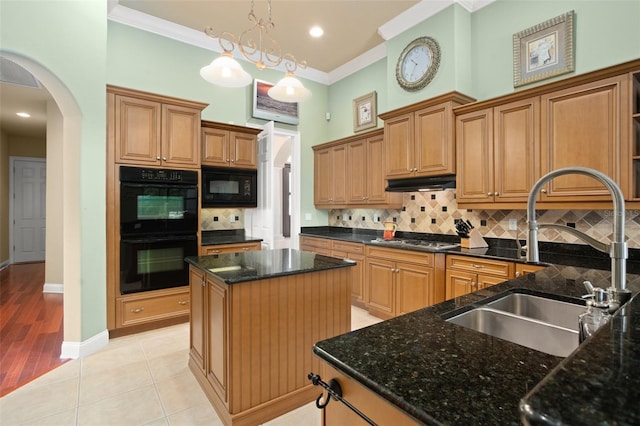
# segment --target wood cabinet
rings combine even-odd
[[[257,242],[236,243],[230,244],[226,244],[206,245],[200,247],[200,254],[201,256],[243,252],[252,251],[256,251],[261,250],[261,242],[257,241]]]
[[[191,316],[192,344],[190,351],[189,367],[215,409],[224,425],[262,424],[310,401],[317,397],[317,391],[307,378],[309,371],[319,371],[320,361],[313,356],[311,349],[316,342],[348,332],[351,325],[349,267],[338,268],[229,284],[210,273],[191,265],[191,289],[203,297],[203,314]],[[201,286],[203,273],[205,285]]]
[[[373,131],[314,146],[314,201],[317,208],[347,208],[351,206],[365,206],[369,208],[399,208],[402,204],[402,194],[396,193],[389,193],[385,191],[387,182],[384,176],[385,162],[384,139],[382,128]]]
[[[137,293],[120,297],[116,299],[115,313],[118,327],[125,327],[139,325],[162,320],[188,316],[190,311],[190,301],[189,288],[185,286],[165,290]]]
[[[347,197],[346,181],[347,163],[347,152],[346,145],[338,145],[320,149],[314,152],[314,202],[317,207],[329,207],[339,205],[346,205]]]
[[[113,146],[109,148],[115,150],[114,158],[117,163],[145,166],[157,166],[179,168],[200,168],[200,115],[206,104],[181,100],[108,85],[108,108],[113,108]]]
[[[595,169],[611,177],[621,188],[626,200],[637,203],[628,206],[637,206],[640,199],[640,150],[637,140],[640,133],[638,74],[640,70],[640,59],[627,63],[506,95],[501,97],[454,108],[456,125],[457,173],[457,203],[464,208],[526,208],[527,193],[540,177],[554,170],[577,166]],[[610,209],[610,195],[603,185],[591,177],[571,174],[555,178],[542,188],[537,201],[538,209]]]
[[[191,322],[199,324],[204,324],[204,314],[208,306],[205,299],[206,291],[206,284],[205,275],[203,271],[197,268],[190,268],[190,303],[191,310],[190,314]],[[206,370],[205,358],[204,357],[207,340],[205,335],[206,327],[190,327],[190,345],[191,349],[190,354],[191,363],[195,366],[204,374]]]
[[[541,95],[541,124],[540,170],[541,176],[560,168],[577,166],[588,167],[602,172],[620,184],[622,180],[621,157],[621,115],[623,84],[623,75]],[[540,201],[607,201],[611,199],[609,192],[601,183],[590,177],[581,175],[567,175],[553,179],[541,190]]]
[[[440,254],[370,246],[366,246],[366,268],[365,275],[366,289],[365,293],[367,310],[373,315],[387,319],[425,307],[439,302],[440,296],[443,292],[436,287],[442,282],[442,273],[444,269],[444,255]]]
[[[351,303],[356,306],[366,309],[365,298],[365,285],[364,268],[365,262],[364,245],[360,243],[356,243],[333,240],[325,238],[318,238],[303,236],[300,239],[300,249],[304,251],[308,251],[328,256],[354,261],[356,264],[351,268],[352,282]]]
[[[399,409],[369,389],[322,361],[321,369],[319,373],[323,381],[328,383],[333,379],[337,380],[341,387],[342,397],[378,425],[413,426],[421,424]],[[329,403],[322,412],[322,426],[329,426],[346,425],[353,426],[363,426],[369,424],[342,403],[336,401]]]
[[[513,262],[508,262],[481,258],[477,258],[469,256],[446,255],[446,300],[458,297],[505,281],[514,277],[514,271],[515,267]]]
[[[385,178],[390,179],[449,174],[456,173],[454,126],[452,108],[475,100],[457,92],[452,92],[444,95],[381,114],[380,118],[384,119],[384,136],[386,167],[385,172]]]
[[[457,177],[457,203],[526,203],[529,191],[539,177],[537,154],[539,147],[539,128],[540,100],[536,97],[467,113],[456,117],[456,133],[458,170]]]
[[[202,120],[202,165],[246,169],[257,169],[258,163],[258,148],[257,135],[262,130]]]

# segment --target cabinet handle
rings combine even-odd
[[[547,190],[543,188],[542,190],[541,188],[541,192],[543,193],[547,193]]]
[[[488,192],[487,195],[487,196],[491,196],[494,194],[492,192]]]
[[[201,284],[204,288],[205,284],[205,281],[204,276],[201,280]]]
[[[144,311],[144,308],[133,308],[135,309],[131,309],[131,313],[139,313]]]
[[[165,157],[161,158],[164,160],[162,161],[167,161],[167,158]]]
[[[494,196],[498,196],[500,194],[498,192],[494,192]]]
[[[234,163],[236,161],[232,159],[231,158],[231,163]]]
[[[187,305],[188,303],[188,301],[186,301],[182,300],[177,303],[180,305]]]
[[[221,251],[222,250],[212,249],[214,250],[209,250],[210,253],[220,253]]]
[[[518,277],[521,275],[521,272],[519,271],[515,273],[515,276]]]
[[[161,157],[159,156],[156,157],[157,160],[161,160]]]
[[[484,265],[472,264],[473,267],[479,269],[483,269],[484,267]]]
[[[251,250],[250,249],[249,247],[243,247],[242,250],[247,251]]]

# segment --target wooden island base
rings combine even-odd
[[[319,371],[321,361],[312,354],[313,343],[351,331],[351,270],[345,267],[229,284],[204,269],[190,265],[192,301],[190,368],[225,425],[258,425],[315,400],[320,393],[306,377],[310,371]]]

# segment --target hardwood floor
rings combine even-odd
[[[0,271],[0,397],[21,386],[67,361],[59,359],[63,338],[63,294],[42,293],[44,281],[44,263],[13,264]]]

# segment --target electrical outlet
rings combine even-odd
[[[308,221],[312,220],[312,214],[310,213],[305,213],[305,220]]]
[[[509,219],[509,230],[517,230],[518,228],[517,223],[517,219]]]
[[[233,223],[237,220],[235,220],[235,216],[233,215],[231,215],[230,220],[231,223]]]

